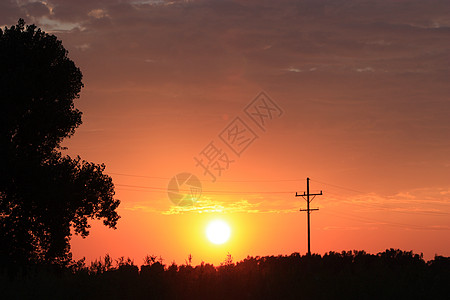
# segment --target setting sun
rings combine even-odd
[[[206,231],[206,235],[208,239],[211,243],[219,245],[224,243],[228,241],[230,237],[231,233],[231,229],[227,223],[221,220],[215,220],[211,222],[207,225]]]

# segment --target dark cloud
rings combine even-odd
[[[25,17],[23,12],[22,12],[18,6],[16,1],[12,0],[7,0],[3,1],[0,1],[0,25],[11,25],[15,24],[20,17]]]
[[[104,9],[109,6],[117,4],[120,1],[94,0],[95,1],[85,0],[74,1],[66,0],[53,0],[48,2],[52,7],[52,19],[57,20],[61,22],[84,22],[89,19],[89,12],[96,9]]]
[[[38,2],[30,2],[32,3],[27,3],[20,7],[22,10],[26,12],[27,16],[29,16],[35,19],[35,20],[39,18],[44,16],[48,16],[50,13],[50,9],[44,3]]]

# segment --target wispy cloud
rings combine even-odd
[[[362,68],[357,68],[356,71],[361,73],[362,72],[374,72],[375,70],[371,67],[366,67]]]
[[[248,213],[256,213],[260,212],[260,203],[250,203],[246,200],[241,200],[233,202],[228,202],[216,201],[209,199],[211,198],[203,197],[195,203],[195,205],[186,207],[180,206],[172,206],[167,210],[160,212],[163,214],[170,214],[193,213],[239,213],[243,212]]]
[[[299,73],[304,71],[302,70],[294,67],[290,67],[286,69],[287,71],[292,72]]]
[[[348,212],[360,215],[387,212],[397,214],[418,215],[416,216],[425,215],[438,217],[450,215],[450,200],[448,196],[450,192],[449,188],[444,188],[428,189],[415,189],[408,191],[403,191],[393,195],[380,195],[376,193],[361,193],[353,195],[338,196],[331,191],[324,190],[325,199],[319,198],[313,202],[314,206],[332,213],[337,209],[347,208]],[[123,203],[122,208],[129,210],[140,210],[148,212],[160,213],[165,215],[189,213],[296,213],[299,209],[305,206],[303,201],[294,201],[288,197],[279,197],[276,195],[247,195],[239,196],[239,192],[235,192],[226,200],[218,200],[218,196],[204,195],[192,206],[180,206],[170,205],[169,199],[161,198],[157,201],[134,202],[132,201]]]
[[[321,229],[323,230],[345,230],[354,231],[363,229],[366,230],[368,229],[366,227],[350,226],[326,226]]]
[[[206,214],[209,213],[285,213],[297,212],[298,208],[293,206],[292,202],[287,205],[284,201],[276,200],[262,199],[258,197],[254,197],[251,199],[244,199],[223,201],[215,200],[211,197],[207,196],[203,196],[192,206],[181,206],[171,205],[167,208],[168,199],[159,201],[152,205],[147,202],[126,202],[122,204],[122,209],[134,211],[142,211],[162,214],[167,215],[190,213]]]

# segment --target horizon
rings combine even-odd
[[[72,235],[71,246],[74,260],[85,257],[88,263],[107,254],[114,258],[124,256],[139,262],[147,255],[161,256],[167,265],[174,261],[181,265],[190,254],[194,265],[203,262],[219,265],[230,253],[236,262],[248,256],[287,255],[307,252],[307,229],[305,200],[294,195],[306,192],[306,178],[311,178],[310,193],[324,192],[310,203],[320,210],[311,212],[311,252],[321,254],[331,251],[363,250],[375,254],[391,248],[422,254],[427,262],[437,255],[450,256],[450,243],[447,238],[450,232],[450,73],[450,3],[439,1],[424,2],[417,0],[363,2],[349,0],[337,3],[329,1],[194,1],[46,1],[3,2],[0,12],[0,27],[15,25],[19,18],[57,36],[83,74],[84,87],[74,106],[83,112],[83,123],[71,138],[64,141],[64,154],[107,165],[104,172],[113,178],[120,217],[116,230],[108,229],[98,220],[91,220],[91,234],[85,239]],[[179,206],[172,179],[182,173],[193,174],[201,185],[201,196],[195,194],[193,205]],[[230,226],[229,239],[217,245],[206,234],[207,225],[218,218]],[[208,160],[208,151],[219,150],[213,167],[207,170],[201,166]],[[239,129],[245,130],[245,136],[233,137]]]

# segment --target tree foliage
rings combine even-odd
[[[45,33],[33,25],[26,26],[21,18],[17,25],[0,31],[0,264],[60,263],[65,264],[71,260],[70,245],[71,229],[84,237],[89,234],[88,218],[102,219],[105,225],[115,228],[119,216],[116,211],[120,201],[114,199],[114,186],[111,178],[103,173],[105,166],[62,155],[60,151],[62,141],[74,134],[76,128],[82,123],[81,118],[82,113],[74,107],[74,100],[78,98],[82,87],[82,73],[68,57],[68,52],[54,35]]]

